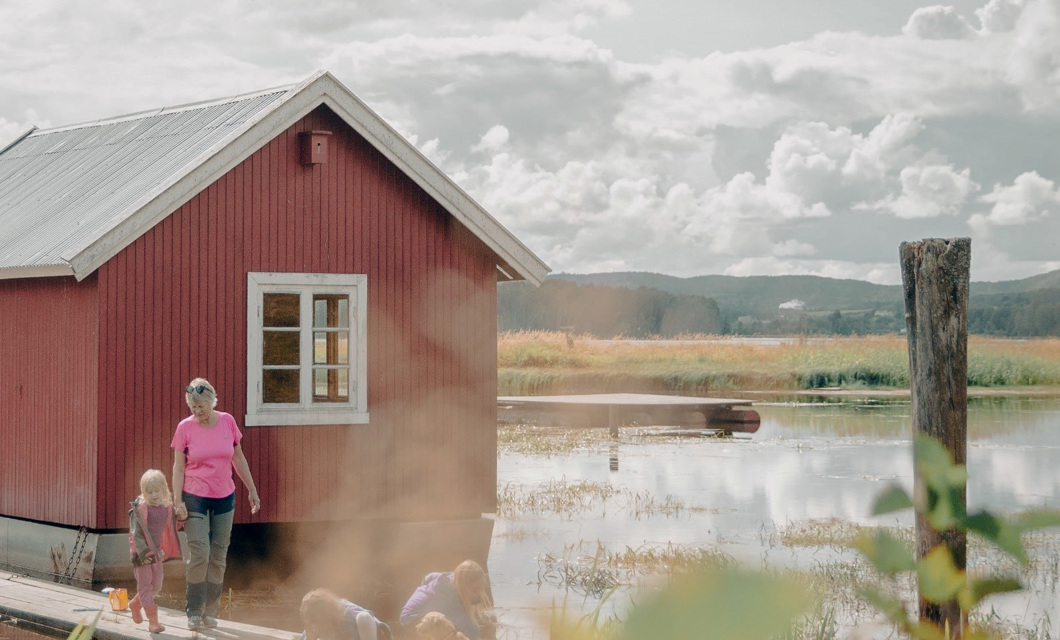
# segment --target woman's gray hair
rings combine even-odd
[[[204,378],[198,377],[190,382],[186,389],[186,402],[189,406],[194,403],[203,402],[209,402],[212,409],[216,407],[218,400],[216,391],[212,384]]]

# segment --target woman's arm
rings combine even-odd
[[[236,472],[248,490],[251,507],[251,513],[254,514],[258,512],[260,508],[260,501],[249,466],[240,445],[236,444],[234,451],[232,463]]]
[[[187,520],[187,510],[182,498],[186,461],[186,454],[182,451],[174,450],[174,461],[172,475],[172,484],[174,511],[175,517],[179,520]]]

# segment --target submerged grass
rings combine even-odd
[[[606,429],[569,429],[565,428],[533,425],[498,426],[497,437],[499,455],[514,453],[548,455],[567,454],[577,451],[602,451],[615,444]]]
[[[686,504],[670,494],[660,498],[646,491],[634,491],[625,487],[590,481],[568,481],[564,478],[550,480],[537,486],[529,486],[517,483],[506,483],[499,485],[497,493],[497,516],[511,520],[533,516],[552,514],[568,519],[592,510],[605,510],[611,507],[622,510],[635,520],[658,516],[673,518],[694,513],[718,512],[715,509]]]
[[[545,584],[588,596],[597,597],[620,587],[630,587],[641,584],[644,580],[670,582],[678,576],[696,569],[730,567],[737,563],[731,556],[713,547],[698,545],[643,545],[637,548],[627,547],[621,550],[611,550],[598,541],[594,543],[580,542],[567,546],[557,555],[547,551],[538,557],[538,584]],[[591,555],[586,547],[593,547]]]
[[[750,344],[715,336],[692,336],[685,340],[605,341],[579,335],[568,342],[568,335],[556,332],[517,332],[498,335],[498,379],[501,395],[629,391],[633,392],[704,393],[716,390],[752,389],[759,390],[793,390],[832,387],[855,388],[905,388],[909,386],[906,338],[898,335],[856,337],[794,338],[777,345]],[[968,384],[977,387],[1060,385],[1060,338],[1020,340],[971,336],[968,348]]]

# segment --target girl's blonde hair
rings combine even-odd
[[[452,622],[447,619],[445,615],[439,612],[429,612],[416,624],[415,628],[417,633],[417,637],[421,640],[467,640],[467,638],[463,633],[457,632]]]
[[[172,495],[170,491],[166,477],[162,471],[155,469],[149,469],[141,476],[140,483],[141,494],[139,498],[150,506],[160,506],[167,505],[172,503]],[[162,489],[162,503],[155,505],[150,503],[146,496],[147,492],[150,487],[158,487]]]
[[[217,393],[212,384],[204,378],[200,377],[196,377],[190,382],[186,388],[186,402],[189,406],[196,402],[203,401],[210,404],[210,408],[215,408],[218,402]]]
[[[487,577],[485,572],[479,564],[472,560],[464,560],[453,570],[453,581],[462,607],[474,623],[479,626],[490,625],[494,624],[493,611],[493,605],[487,589]]]
[[[323,588],[318,588],[309,592],[303,597],[300,608],[300,614],[307,631],[307,640],[316,640],[316,638],[329,638],[341,636],[344,609],[340,598],[332,592]],[[311,638],[310,634],[316,637]]]

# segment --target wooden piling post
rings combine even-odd
[[[970,238],[932,239],[899,245],[905,302],[911,390],[911,414],[914,434],[930,435],[942,443],[957,464],[966,464],[967,422],[967,328],[970,263]],[[966,568],[967,540],[964,530],[934,531],[919,512],[916,517],[916,549],[918,559],[942,542],[948,546],[958,568]],[[920,599],[920,618],[950,629],[951,638],[962,638],[966,621],[956,600],[938,604]],[[917,494],[923,495],[919,469],[914,478]]]

